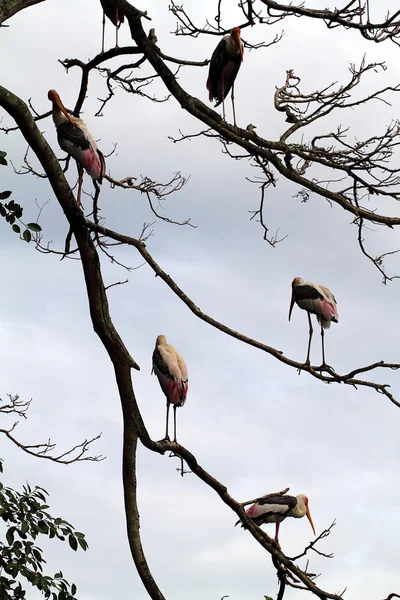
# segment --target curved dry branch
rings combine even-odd
[[[205,313],[195,304],[166,272],[161,268],[148,251],[144,242],[126,235],[122,234],[90,221],[86,220],[87,226],[90,230],[121,243],[135,247],[149,266],[169,287],[197,317],[224,333],[236,339],[265,352],[287,365],[299,371],[303,370],[324,383],[342,383],[356,387],[360,386],[369,387],[388,398],[395,406],[400,407],[400,403],[389,390],[390,385],[356,378],[357,375],[382,368],[392,370],[400,370],[400,363],[388,363],[384,361],[380,361],[354,369],[342,376],[329,366],[323,369],[315,366],[309,366],[286,357],[283,352],[234,330]]]
[[[60,454],[53,454],[57,444],[52,443],[50,439],[47,442],[35,444],[26,444],[21,442],[12,434],[19,422],[15,422],[10,428],[0,428],[0,434],[4,434],[12,443],[25,452],[31,455],[40,458],[44,458],[62,464],[69,464],[77,462],[88,461],[98,462],[106,458],[101,455],[90,456],[85,454],[89,451],[90,444],[100,438],[101,434],[90,439],[86,439],[72,448]],[[19,417],[27,418],[27,412],[33,399],[26,401],[20,399],[19,395],[6,394],[9,399],[8,403],[0,399],[0,413],[8,415],[15,414]]]
[[[267,17],[262,19],[261,22],[271,24],[288,16],[307,17],[318,20],[322,20],[328,28],[333,28],[341,26],[347,29],[358,30],[365,39],[379,43],[388,39],[396,43],[400,34],[400,11],[396,11],[393,15],[387,14],[385,19],[382,22],[374,23],[370,21],[369,4],[369,0],[365,0],[365,4],[361,4],[361,0],[351,0],[341,8],[329,9],[313,9],[306,7],[304,3],[300,5],[296,6],[292,4],[284,4],[271,0],[260,0],[260,3],[267,8]],[[259,11],[254,10],[255,1],[251,0],[251,9],[253,18],[259,15]]]

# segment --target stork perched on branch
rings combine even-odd
[[[156,340],[156,343],[152,358],[153,366],[152,372],[154,371],[167,400],[166,421],[166,428],[165,439],[169,441],[168,428],[169,412],[170,404],[173,404],[174,410],[174,442],[177,442],[176,429],[176,408],[185,405],[188,388],[188,374],[186,365],[184,360],[173,346],[168,344],[164,335],[159,335]]]
[[[308,498],[302,494],[295,496],[279,494],[270,494],[264,496],[246,510],[246,514],[259,526],[265,523],[276,523],[275,542],[279,545],[279,528],[282,521],[288,517],[300,518],[307,516],[313,531],[316,534],[314,526],[309,509],[308,502]],[[235,526],[241,522],[239,519]],[[245,528],[244,524],[241,526]]]
[[[309,324],[309,338],[306,362],[306,366],[310,364],[310,350],[313,331],[310,313],[315,314],[321,326],[322,350],[322,363],[321,367],[326,367],[324,345],[324,329],[329,328],[332,321],[338,323],[338,315],[336,299],[328,288],[310,282],[306,282],[300,277],[295,277],[292,283],[292,294],[289,313],[289,322],[291,316],[292,310],[295,303],[302,309],[307,311]]]
[[[52,112],[53,120],[56,126],[58,142],[62,150],[69,154],[76,160],[79,178],[77,198],[78,205],[82,206],[81,199],[81,193],[83,177],[83,168],[95,180],[101,183],[105,170],[105,160],[95,141],[83,120],[75,117],[68,113],[62,102],[58,93],[53,89],[48,91],[48,98],[53,104]]]
[[[224,36],[215,49],[210,60],[209,73],[206,85],[209,92],[209,101],[217,100],[215,107],[219,106],[222,102],[223,108],[223,117],[225,121],[225,112],[224,101],[232,87],[232,101],[234,124],[236,127],[236,120],[234,100],[234,83],[242,62],[244,53],[243,46],[240,37],[240,27],[234,27],[230,34]]]

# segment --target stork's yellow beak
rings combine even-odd
[[[311,516],[308,506],[307,505],[306,515],[309,521],[313,531],[314,535],[316,535],[315,527],[314,526]]]

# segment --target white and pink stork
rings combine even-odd
[[[103,18],[102,41],[102,49],[101,53],[104,54],[105,25],[106,21],[106,17],[112,22],[116,29],[116,43],[115,47],[118,48],[118,31],[121,25],[124,21],[125,17],[124,13],[118,9],[117,4],[115,0],[100,0],[103,10]]]
[[[234,27],[230,33],[224,36],[215,49],[210,60],[209,71],[206,86],[209,92],[209,98],[210,102],[217,101],[215,107],[219,106],[222,102],[223,108],[223,117],[225,121],[225,112],[224,101],[232,87],[232,92],[231,97],[233,110],[234,124],[236,127],[236,120],[234,100],[234,83],[242,62],[244,53],[243,45],[240,38],[241,31],[239,27]]]
[[[288,517],[300,518],[307,516],[315,536],[316,534],[315,529],[308,506],[308,499],[303,493],[295,497],[290,495],[274,494],[270,494],[262,497],[254,504],[246,510],[246,514],[259,526],[265,523],[276,523],[275,541],[279,546],[279,528],[282,521]],[[242,527],[246,527],[242,522]],[[238,525],[239,521],[234,525]]]
[[[83,120],[75,117],[68,113],[62,102],[58,93],[53,89],[48,91],[48,99],[51,101],[53,106],[52,110],[53,120],[56,127],[58,142],[62,150],[73,157],[76,161],[78,170],[79,181],[78,185],[77,202],[81,207],[81,193],[83,177],[83,168],[95,180],[101,183],[105,170],[105,160],[95,141]]]
[[[165,440],[169,440],[168,430],[169,412],[170,404],[173,404],[174,410],[174,442],[177,442],[176,431],[176,408],[185,405],[188,388],[188,371],[184,360],[178,352],[172,345],[168,344],[165,335],[159,335],[156,340],[156,343],[152,358],[153,367],[152,372],[154,372],[166,397],[167,403]]]
[[[322,358],[323,362],[321,367],[326,367],[324,345],[324,329],[329,328],[332,321],[338,323],[338,315],[336,299],[329,289],[323,286],[304,281],[301,277],[295,277],[292,283],[292,294],[289,313],[289,322],[291,316],[292,310],[295,303],[302,309],[307,311],[309,324],[309,338],[307,356],[305,365],[310,365],[310,350],[313,331],[310,313],[315,314],[321,326],[322,350]]]

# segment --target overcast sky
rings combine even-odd
[[[238,501],[289,487],[292,494],[306,493],[318,534],[336,519],[337,525],[319,549],[336,555],[332,561],[312,555],[311,571],[322,574],[317,583],[331,593],[347,588],[346,599],[380,599],[400,589],[398,562],[399,509],[399,409],[372,390],[322,384],[227,336],[197,319],[146,265],[129,273],[103,260],[105,284],[129,278],[129,284],[110,289],[109,298],[113,321],[142,371],[132,373],[138,401],[151,437],[159,440],[164,434],[165,402],[156,378],[151,376],[151,357],[156,336],[164,333],[186,360],[190,381],[187,405],[178,411],[178,438]],[[259,189],[244,179],[256,175],[249,163],[229,160],[216,140],[198,139],[173,145],[167,137],[196,132],[202,127],[172,99],[161,105],[119,90],[100,120],[94,116],[106,91],[103,78],[93,72],[83,117],[105,155],[116,145],[118,150],[106,161],[112,177],[146,176],[165,182],[178,170],[191,178],[184,189],[164,202],[162,213],[178,221],[190,217],[196,229],[156,222],[147,245],[149,252],[203,311],[241,332],[277,348],[299,362],[306,357],[308,330],[306,313],[295,307],[290,324],[287,319],[293,276],[328,286],[338,300],[339,324],[333,324],[325,336],[327,361],[341,373],[378,360],[399,362],[398,282],[382,286],[380,274],[360,253],[350,215],[314,195],[306,204],[293,197],[298,188],[282,180],[268,192],[266,216],[271,229],[289,237],[274,249],[263,241],[260,225],[248,218],[259,202]],[[0,439],[1,456],[5,459],[4,484],[20,489],[25,482],[44,487],[50,494],[51,514],[64,517],[87,536],[89,551],[74,553],[59,541],[38,542],[45,549],[49,572],[61,571],[78,586],[80,600],[144,599],[148,598],[131,560],[127,544],[121,480],[122,417],[112,367],[90,321],[80,262],[38,253],[32,244],[21,243],[4,221],[1,225],[0,363],[2,367],[0,394],[15,393],[33,400],[28,419],[16,431],[21,440],[33,444],[51,438],[64,450],[102,431],[102,437],[91,449],[108,457],[102,463],[81,463],[66,467],[30,457]],[[138,449],[138,477],[141,530],[150,568],[168,600],[212,600],[228,594],[232,600],[257,600],[276,595],[276,575],[269,557],[246,531],[233,527],[237,517],[194,475],[179,477],[177,460]],[[305,91],[321,89],[333,81],[347,82],[349,62],[387,60],[388,71],[368,74],[362,89],[366,94],[399,80],[398,48],[388,43],[373,45],[354,32],[327,29],[323,24],[296,19],[244,33],[244,39],[269,41],[285,26],[284,40],[268,49],[246,53],[235,91],[238,125],[256,124],[260,136],[274,140],[287,126],[283,115],[273,110],[273,94],[290,68],[303,79]],[[99,1],[51,0],[17,14],[1,32],[2,84],[41,112],[51,109],[46,92],[55,87],[68,108],[74,106],[81,78],[77,68],[67,74],[57,59],[94,57],[100,50],[102,14]],[[46,241],[61,250],[68,228],[47,181],[30,176],[16,176],[10,168],[1,168],[1,189],[12,189],[15,201],[23,203],[26,222],[35,220],[39,206],[46,204],[40,219]],[[138,237],[144,222],[154,221],[145,197],[132,191],[113,190],[104,182],[99,204],[108,227]],[[193,39],[172,36],[176,21],[161,0],[148,0],[146,7],[164,53],[200,61],[210,57],[218,38],[206,36]],[[358,139],[377,133],[399,116],[399,99],[391,95],[391,107],[377,102],[361,110],[343,112],[318,125],[319,134],[333,131],[339,123],[350,127]],[[280,541],[287,556],[297,554],[313,537],[308,521],[290,519],[281,526]],[[188,92],[207,102],[206,68],[180,70],[179,82]],[[400,247],[399,231],[381,233],[372,227],[367,237],[373,256]],[[18,132],[1,137],[0,145],[18,170],[27,146]],[[208,0],[191,13],[199,24],[215,15],[214,2]],[[39,125],[60,158],[53,121],[49,118]],[[400,398],[399,373],[375,373],[376,381],[389,383]],[[117,257],[134,268],[143,262],[134,249],[122,249]],[[320,364],[320,338],[317,327],[312,348],[312,363]],[[120,29],[120,44],[131,44],[128,26]],[[107,47],[114,45],[114,29],[107,22]],[[399,258],[395,256],[387,266],[400,274]],[[233,12],[225,22],[227,28],[237,25],[238,17]],[[298,598],[302,592],[287,590],[286,599]],[[68,181],[74,183],[76,170],[71,164]],[[92,191],[91,179],[85,177],[85,190]],[[159,82],[153,90],[166,95]],[[274,525],[264,528],[273,536]]]

